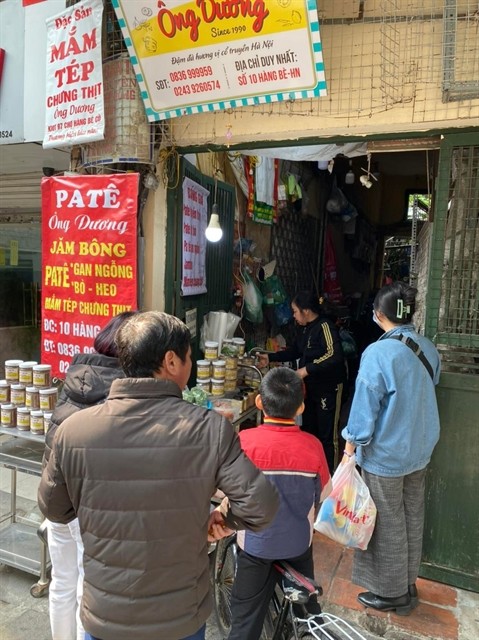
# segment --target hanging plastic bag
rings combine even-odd
[[[287,324],[291,321],[293,317],[290,304],[288,301],[286,301],[279,304],[274,305],[274,313],[275,321],[278,327],[281,327]]]
[[[263,298],[261,293],[247,272],[242,273],[244,281],[243,288],[243,293],[245,314],[245,318],[251,322],[257,324],[263,322],[263,315],[262,306]]]
[[[346,197],[342,191],[337,185],[337,181],[336,176],[334,176],[330,194],[329,198],[326,203],[326,209],[329,213],[339,215],[348,208],[349,202]]]
[[[355,456],[353,456],[345,463],[341,463],[335,472],[332,479],[332,491],[322,504],[314,525],[315,529],[326,536],[348,547],[366,550],[374,529],[377,511],[368,488],[355,467]]]

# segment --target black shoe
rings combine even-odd
[[[418,593],[417,589],[416,584],[412,584],[408,586],[408,592],[410,597],[411,603],[411,608],[413,609],[417,607],[419,603]]]
[[[360,603],[367,607],[382,611],[394,611],[399,615],[408,615],[412,610],[410,593],[407,593],[399,597],[393,598],[389,598],[381,597],[371,592],[365,592],[358,594],[357,598]]]

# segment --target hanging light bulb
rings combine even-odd
[[[352,160],[349,160],[349,169],[345,176],[345,184],[353,184],[355,181],[355,175],[352,169]]]
[[[213,242],[218,242],[222,238],[223,232],[219,222],[218,206],[215,202],[212,207],[212,211],[209,223],[205,231],[205,235],[208,241]]]

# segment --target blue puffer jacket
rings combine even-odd
[[[431,341],[417,333],[413,325],[409,324],[396,327],[383,335],[380,339],[365,350],[362,357],[348,424],[342,431],[343,438],[357,446],[356,456],[359,466],[369,472],[380,476],[399,477],[424,468],[428,463],[439,437],[440,425],[435,390],[440,374],[440,361],[438,352]],[[433,380],[424,365],[410,348],[398,340],[388,338],[401,333],[419,343],[434,372]]]

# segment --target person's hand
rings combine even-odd
[[[304,379],[308,374],[306,367],[302,367],[296,371],[296,374],[302,379]]]
[[[226,526],[223,513],[220,510],[220,506],[211,512],[208,524],[208,542],[213,542],[217,541],[234,533],[234,531]]]
[[[265,368],[269,366],[269,358],[268,354],[264,353],[260,353],[257,355],[259,367],[261,368]]]

